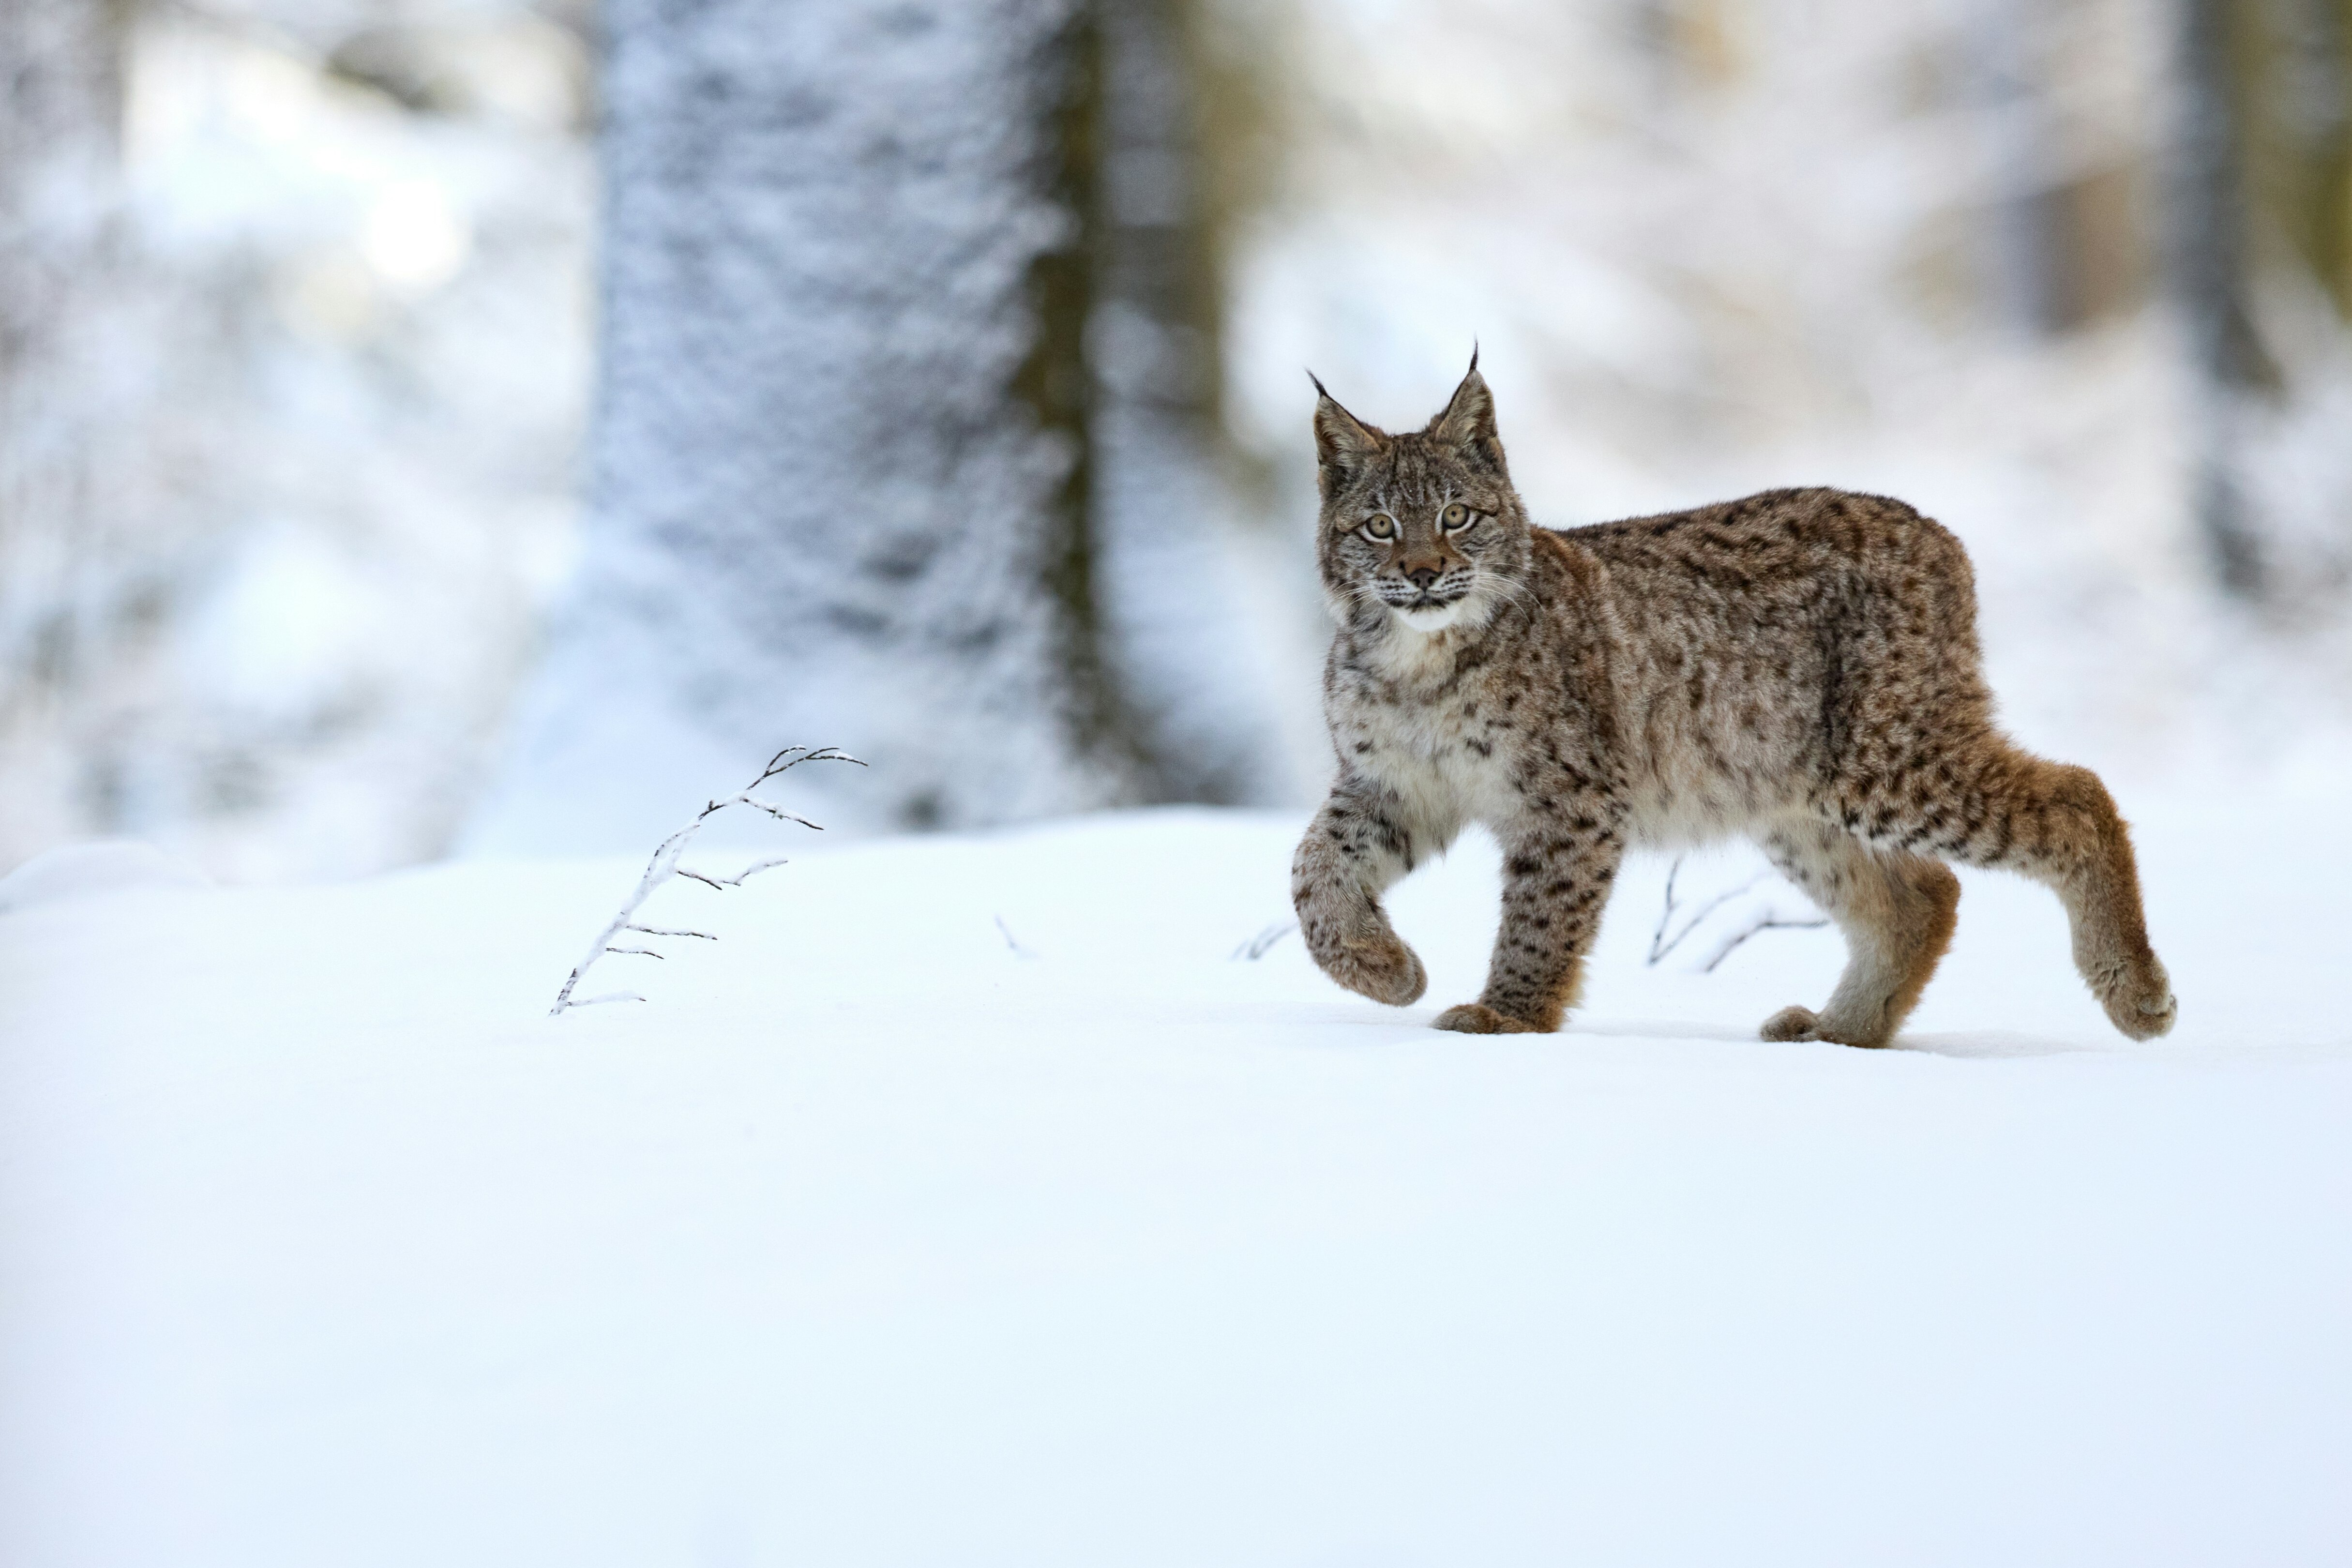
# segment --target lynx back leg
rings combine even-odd
[[[2068,912],[2075,965],[2116,1028],[2139,1040],[2168,1033],[2177,1018],[2177,1005],[2166,970],[2148,943],[2136,861],[2127,828],[2102,782],[2090,770],[2036,758],[1995,738],[1964,775],[1968,779],[1950,822],[1927,825],[1933,850],[1969,864],[2019,871],[2053,888]]]
[[[1959,894],[1958,881],[1945,866],[1908,854],[1874,851],[1852,835],[1824,824],[1807,821],[1784,825],[1759,839],[1771,861],[1837,922],[1849,946],[1849,962],[1831,999],[1819,1013],[1791,1005],[1766,1021],[1760,1033],[1769,1040],[1822,1039],[1859,1047],[1885,1046],[1916,1003],[1952,938]]]

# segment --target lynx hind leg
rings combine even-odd
[[[2126,826],[2097,774],[2081,767],[2052,763],[1996,741],[1958,804],[1958,824],[1937,849],[1968,864],[2018,871],[2053,887],[2068,911],[2074,964],[2116,1028],[2130,1038],[2144,1039],[2168,1033],[2177,1018],[2177,1003],[2166,971],[2148,942],[2135,856]]]
[[[1886,1045],[1914,1007],[1952,939],[1960,889],[1957,879],[1945,866],[1913,855],[1874,850],[1854,837],[1827,825],[1807,822],[1779,827],[1759,841],[1769,859],[1837,922],[1849,946],[1849,962],[1830,1000],[1820,1012],[1790,1005],[1766,1021],[1760,1032],[1768,1040],[1822,1039],[1868,1048]]]

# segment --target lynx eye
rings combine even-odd
[[[1455,502],[1446,506],[1442,514],[1442,525],[1448,531],[1457,531],[1466,525],[1470,519],[1469,510],[1463,503]]]
[[[1364,526],[1364,531],[1368,538],[1377,541],[1387,541],[1395,535],[1394,521],[1387,513],[1375,514]]]

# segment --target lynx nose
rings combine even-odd
[[[1432,567],[1417,567],[1406,571],[1405,575],[1415,587],[1426,591],[1440,575],[1439,569]]]

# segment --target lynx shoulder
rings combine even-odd
[[[1979,666],[1971,566],[1953,535],[1902,501],[1831,489],[1778,490],[1696,510],[1558,531],[1533,526],[1510,480],[1492,397],[1474,363],[1446,407],[1421,431],[1391,436],[1357,420],[1318,385],[1318,563],[1336,629],[1325,672],[1325,705],[1339,777],[1294,858],[1293,894],[1308,949],[1335,982],[1380,1001],[1406,1005],[1425,990],[1424,969],[1381,909],[1383,891],[1475,821],[1493,831],[1506,857],[1502,919],[1484,994],[1439,1016],[1437,1027],[1473,1032],[1553,1030],[1576,998],[1581,967],[1625,848],[1748,836],[1837,922],[1848,942],[1849,965],[1825,1005],[1788,1007],[1762,1024],[1765,1037],[1885,1045],[1917,1001],[1953,933],[1960,889],[1947,862],[2013,869],[2050,885],[2067,908],[2075,964],[2117,1028],[2136,1039],[2165,1033],[2177,1011],[2166,972],[2149,946],[2127,828],[2095,773],[2025,753],[1998,731]]]

